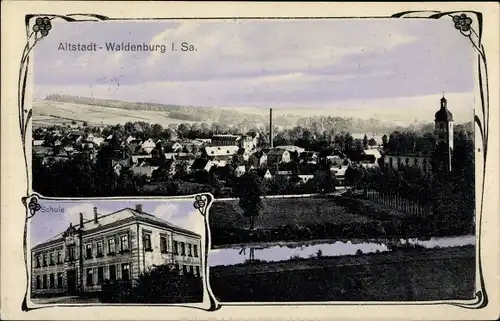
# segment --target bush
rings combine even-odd
[[[202,302],[203,298],[203,283],[202,278],[196,277],[191,274],[184,275],[180,275],[178,270],[170,265],[162,265],[152,269],[151,271],[141,274],[134,287],[130,282],[117,281],[105,283],[102,288],[102,302],[111,303],[118,303],[122,302],[131,303],[183,303]]]

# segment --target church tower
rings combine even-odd
[[[436,155],[439,167],[448,171],[451,171],[451,163],[453,147],[453,117],[452,113],[448,110],[447,105],[447,101],[443,94],[440,103],[441,103],[440,108],[435,114],[435,129],[434,133],[436,146],[435,147]]]

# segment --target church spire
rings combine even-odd
[[[441,107],[442,109],[446,109],[447,107],[447,101],[444,94],[444,90],[443,93],[441,100]]]

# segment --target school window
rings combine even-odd
[[[116,239],[112,238],[108,240],[108,253],[110,254],[114,254],[116,252],[115,245],[115,240]]]
[[[116,280],[116,266],[114,265],[110,265],[109,268],[109,277],[110,281],[112,281]]]
[[[186,275],[187,273],[187,266],[185,265],[183,265],[183,274]]]
[[[45,289],[47,288],[47,275],[43,275],[42,282],[42,288]]]
[[[178,255],[179,254],[178,249],[178,241],[173,241],[173,250],[175,255]]]
[[[190,265],[189,268],[189,274],[193,274],[194,273],[193,268],[193,266]]]
[[[185,244],[184,242],[180,242],[181,248],[181,255],[184,256],[186,255],[185,250]]]
[[[179,263],[175,263],[176,271],[180,271],[180,268]]]
[[[89,243],[87,244],[86,245],[86,258],[88,259],[92,258],[92,245],[93,244]]]
[[[129,270],[129,264],[127,263],[123,264],[122,265],[122,280],[128,281],[130,279]]]
[[[166,253],[167,251],[167,240],[165,236],[161,236],[160,239],[160,249],[161,253]]]
[[[63,276],[61,272],[60,271],[57,275],[57,278],[58,288],[62,288],[63,286]]]
[[[92,268],[88,268],[90,269],[87,269],[86,278],[86,285],[88,286],[92,286],[93,284],[93,272]]]
[[[36,262],[36,266],[38,269],[41,265],[40,264],[40,257],[38,254],[35,258]]]
[[[74,261],[75,259],[75,246],[73,245],[68,247],[68,255],[69,261]]]
[[[104,280],[104,267],[98,267],[97,272],[97,278],[98,284],[102,284]]]
[[[196,276],[200,277],[200,270],[199,266],[197,266],[195,267],[196,271]]]
[[[47,259],[46,254],[43,254],[43,265],[44,267],[47,266]]]
[[[410,158],[406,158],[405,163],[407,165],[409,165],[410,160],[408,159]]]
[[[151,235],[148,233],[147,233],[143,235],[143,244],[145,251],[152,251],[151,242]]]
[[[57,264],[63,263],[62,262],[62,255],[61,251],[57,251]]]
[[[195,243],[193,246],[193,248],[194,256],[197,257],[198,257],[198,247]]]
[[[98,241],[97,244],[97,257],[102,257],[103,255],[103,241]]]
[[[191,244],[187,244],[188,250],[188,256],[192,256],[192,245]]]
[[[50,253],[49,255],[49,259],[50,265],[54,265],[54,257],[53,253]]]
[[[41,281],[41,277],[39,276],[37,276],[36,279],[36,287],[37,289],[41,289],[42,285]]]
[[[128,240],[128,236],[129,235],[125,234],[121,236],[121,249],[122,253],[123,251],[127,251],[129,249]]]
[[[54,288],[55,286],[54,282],[55,284],[54,274],[50,274],[49,279],[49,286],[50,288]]]

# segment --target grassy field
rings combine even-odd
[[[294,198],[280,199],[263,199],[263,207],[260,214],[255,221],[256,228],[264,228],[269,229],[286,225],[301,225],[318,224],[326,222],[331,223],[344,224],[354,222],[368,222],[374,220],[366,215],[352,213],[345,207],[337,205],[335,199],[331,198]],[[217,201],[211,206],[210,215],[210,223],[212,227],[219,228],[229,227],[236,228],[248,228],[248,220],[243,216],[243,212],[239,206],[237,200],[230,200],[228,201]]]
[[[475,251],[473,245],[468,247],[425,250],[419,250],[339,257],[306,259],[294,261],[246,264],[231,266],[210,267],[210,285],[215,296],[222,302],[240,302],[244,301],[259,302],[340,301],[417,301],[460,299],[472,299],[474,294],[475,270]]]
[[[56,124],[60,124],[74,120],[80,122],[85,122],[96,125],[100,124],[109,125],[124,124],[128,122],[144,121],[153,124],[159,124],[165,127],[173,123],[193,123],[195,122],[168,118],[168,112],[163,113],[155,111],[137,110],[130,110],[122,109],[71,103],[58,102],[43,100],[33,101],[33,126],[48,126]]]

